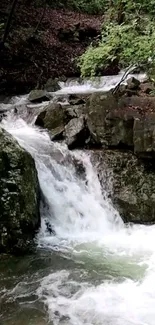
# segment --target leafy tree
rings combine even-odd
[[[155,1],[141,0],[143,1],[117,0],[109,1],[109,7],[105,14],[105,19],[102,30],[101,41],[95,46],[91,45],[87,50],[80,58],[78,63],[81,69],[82,76],[94,76],[100,72],[101,70],[110,66],[112,62],[117,61],[121,68],[136,64],[145,66],[148,70],[153,68],[155,65],[155,23],[154,19]]]

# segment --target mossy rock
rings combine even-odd
[[[39,186],[37,173],[34,161],[30,154],[23,149],[11,135],[4,130],[0,128],[0,205],[0,247],[0,253],[6,252],[7,253],[22,253],[28,251],[32,245],[35,234],[40,225],[39,204]]]

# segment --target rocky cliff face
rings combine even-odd
[[[13,137],[4,130],[0,128],[0,252],[22,253],[30,248],[35,234],[40,225],[39,204],[39,186],[37,174],[34,161],[30,154],[20,147],[18,143],[13,138]]]
[[[151,161],[149,164],[144,161],[138,159],[133,153],[129,151],[125,152],[117,150],[100,150],[92,152],[92,160],[93,164],[97,166],[98,176],[101,183],[103,189],[105,189],[114,206],[119,212],[122,218],[125,222],[129,222],[147,224],[155,223],[155,169]]]
[[[96,93],[89,95],[85,95],[69,96],[67,105],[54,104],[54,106],[47,106],[41,114],[37,117],[36,123],[49,129],[51,135],[53,135],[53,139],[58,137],[66,142],[70,148],[77,148],[96,149],[92,153],[92,161],[97,165],[99,178],[103,187],[108,193],[113,203],[120,213],[125,222],[144,223],[155,223],[155,170],[154,166],[155,150],[155,97],[148,95],[152,86],[145,83],[140,85],[138,81],[135,87],[135,80],[130,80],[127,86],[123,86],[115,96],[111,91],[107,93]],[[111,180],[110,192],[109,189],[109,175]],[[145,94],[140,92],[145,89]]]
[[[106,94],[101,93],[97,94],[93,94],[88,101],[86,107],[87,123],[93,142],[106,148],[116,148],[132,149],[137,156],[141,157],[150,158],[154,158],[154,143],[155,121],[155,97],[141,97],[137,96],[127,97],[116,97],[110,93]]]

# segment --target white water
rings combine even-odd
[[[87,79],[83,81],[75,80],[76,79],[70,80],[66,82],[60,82],[61,89],[56,93],[58,94],[62,94],[89,93],[103,91],[108,91],[112,88],[116,87],[116,86],[120,81],[124,75],[124,71],[122,71],[117,75],[97,77],[96,77],[92,80]],[[134,76],[137,80],[143,81],[147,78],[145,73],[135,74],[130,73],[126,78],[123,83],[126,84],[126,83],[129,78]]]
[[[41,279],[36,292],[38,296],[46,305],[50,320],[52,320],[54,325],[131,325],[154,325],[155,321],[155,226],[134,226],[126,228],[117,213],[109,202],[103,198],[95,169],[91,164],[89,154],[82,152],[69,153],[64,145],[53,143],[49,139],[48,134],[21,120],[11,117],[1,123],[35,158],[40,184],[45,197],[45,204],[41,207],[42,217],[42,227],[38,239],[38,246],[49,250],[49,255],[53,250],[65,257],[62,270],[49,271],[48,275]],[[86,168],[86,177],[79,177],[74,166],[74,158],[80,160]],[[51,237],[46,231],[44,219],[49,219],[57,235]],[[74,261],[74,267],[68,269],[67,261]]]

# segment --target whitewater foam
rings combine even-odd
[[[44,199],[41,207],[42,225],[38,239],[38,248],[48,249],[50,253],[54,250],[64,258],[64,269],[60,270],[49,270],[49,274],[37,281],[36,295],[44,302],[49,314],[49,319],[53,321],[53,325],[86,325],[154,325],[155,313],[155,226],[132,225],[127,227],[123,223],[119,215],[110,202],[102,192],[95,168],[91,165],[90,153],[78,151],[69,152],[65,144],[53,143],[46,132],[29,124],[16,116],[12,119],[7,119],[2,121],[2,126],[15,137],[22,146],[31,153],[35,160],[40,184]],[[45,220],[49,220],[55,230],[56,236],[50,236],[46,229]],[[81,176],[77,173],[76,164],[78,160],[84,167],[85,173]],[[25,290],[27,284],[22,283],[15,288],[14,292]],[[67,270],[67,260],[71,260],[74,264],[73,268]]]

